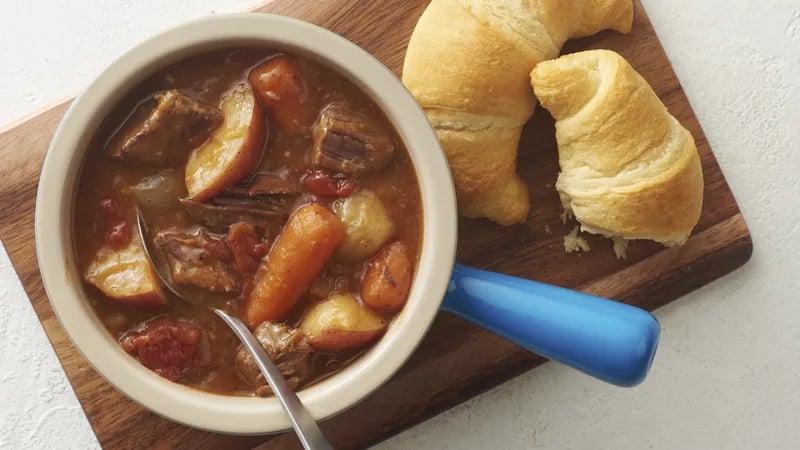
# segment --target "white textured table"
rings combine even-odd
[[[627,390],[610,387],[555,364],[547,364],[381,444],[380,448],[468,449],[563,448],[586,449],[796,449],[800,434],[800,256],[800,0],[727,1],[723,0],[643,0],[750,226],[756,246],[752,260],[741,270],[656,312],[663,325],[661,348],[650,376],[642,386]],[[254,5],[258,0],[115,0],[29,0],[22,2],[0,1],[0,125],[75,93],[117,55],[141,39],[180,21],[214,12],[240,11]],[[0,449],[57,448],[90,449],[98,444],[4,252],[0,258]]]

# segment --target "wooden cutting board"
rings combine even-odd
[[[558,168],[552,118],[540,109],[526,128],[520,149],[519,172],[531,188],[534,207],[527,224],[502,229],[485,221],[461,220],[458,259],[461,263],[577,289],[627,302],[652,310],[743,265],[751,255],[752,243],[746,224],[685,95],[641,5],[637,0],[634,29],[628,36],[609,32],[568,44],[567,52],[591,48],[608,48],[621,52],[652,85],[670,110],[694,135],[702,160],[705,177],[705,203],[699,225],[687,244],[679,248],[665,249],[653,243],[637,242],[631,245],[627,260],[614,259],[609,241],[588,236],[593,251],[586,254],[565,254],[562,245],[563,235],[573,228],[575,223],[561,224],[558,196],[553,188]],[[292,433],[266,437],[234,437],[194,430],[160,418],[127,399],[98,376],[71,344],[58,323],[43,290],[36,261],[33,235],[35,196],[41,164],[52,135],[69,102],[63,102],[0,133],[0,236],[40,319],[102,446],[109,448],[249,448],[263,443],[263,448],[296,448],[300,445]],[[322,427],[337,448],[360,448],[377,442],[542,363],[543,359],[446,313],[440,315],[418,350],[398,374],[378,391],[352,409],[326,422]],[[256,9],[301,18],[333,30],[368,50],[399,75],[407,40],[427,0],[279,0]]]

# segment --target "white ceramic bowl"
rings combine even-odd
[[[80,275],[76,269],[73,239],[73,208],[76,184],[89,143],[98,125],[123,95],[149,75],[171,63],[210,50],[240,46],[262,46],[310,56],[332,67],[358,85],[380,106],[394,125],[409,151],[418,175],[423,202],[424,232],[418,271],[407,304],[378,343],[355,362],[336,375],[301,391],[299,397],[317,419],[324,419],[349,408],[388,380],[410,356],[425,334],[436,314],[449,281],[455,255],[457,226],[455,196],[450,173],[437,139],[424,114],[411,95],[389,70],[365,51],[336,34],[304,22],[280,16],[257,14],[235,14],[209,17],[179,26],[147,40],[128,51],[106,69],[71,106],[56,132],[44,163],[37,196],[35,232],[38,260],[46,291],[61,324],[76,346],[95,369],[126,396],[154,412],[177,422],[205,430],[238,434],[263,434],[289,429],[289,423],[275,398],[267,399],[214,395],[169,382],[145,368],[121,349],[116,339],[108,333],[94,312],[84,293]]]

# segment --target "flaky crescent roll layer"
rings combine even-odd
[[[565,209],[573,214],[586,231],[626,239],[651,239],[667,245],[678,245],[684,243],[699,220],[703,198],[703,178],[701,164],[693,137],[669,112],[645,80],[617,53],[605,50],[594,50],[564,56],[556,60],[539,63],[531,74],[531,83],[540,102],[556,118],[556,133],[561,171],[556,185]]]
[[[557,57],[566,39],[590,35],[607,28],[628,32],[632,23],[633,9],[631,0],[433,0],[420,19],[410,40],[403,70],[403,81],[423,107],[436,131],[448,158],[457,190],[460,214],[469,217],[485,217],[503,225],[524,222],[530,209],[529,191],[516,174],[517,148],[522,128],[534,111],[535,101],[529,85],[529,72],[538,62]]]

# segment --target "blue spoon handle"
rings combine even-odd
[[[650,367],[656,351],[660,329],[659,323],[652,314],[636,307],[571,290],[528,280],[456,265],[442,308],[479,325],[531,351],[613,384],[621,386],[634,386],[644,379]]]

